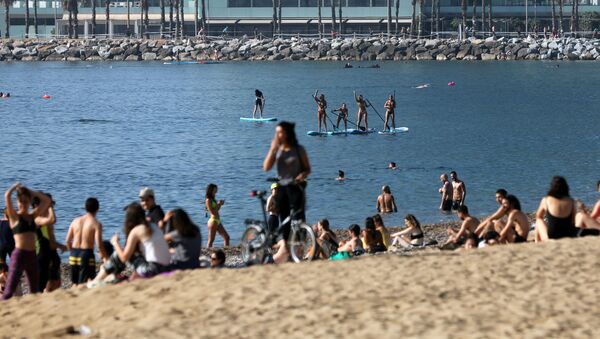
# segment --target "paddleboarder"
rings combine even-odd
[[[396,104],[395,99],[393,95],[390,95],[384,105],[384,107],[386,110],[384,125],[384,127],[383,132],[388,131],[389,127],[388,123],[390,118],[391,118],[392,126],[391,132],[395,132],[396,125],[395,124],[395,112]]]
[[[317,110],[318,122],[318,131],[320,134],[321,130],[321,125],[322,123],[325,127],[325,131],[327,132],[327,128],[326,113],[327,103],[324,94],[322,94],[318,97],[317,98],[318,90],[316,90],[313,96],[313,98],[317,104],[318,112]]]
[[[346,103],[342,103],[340,107],[337,109],[332,110],[333,113],[338,112],[337,117],[336,129],[339,129],[339,125],[341,120],[343,119],[345,128],[345,131],[347,131],[348,113],[348,109]]]
[[[364,127],[366,131],[368,131],[367,110],[366,111],[367,104],[362,95],[357,96],[356,91],[353,91],[355,100],[357,104],[358,108],[358,112],[357,127],[359,129],[361,129],[361,122],[364,117]]]
[[[263,116],[263,111],[265,103],[265,98],[263,94],[260,90],[256,89],[255,90],[255,98],[256,96],[253,112],[253,119],[256,119],[255,115],[258,109],[260,112],[260,117],[262,120]]]

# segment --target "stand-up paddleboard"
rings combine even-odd
[[[348,130],[349,133],[355,135],[359,135],[368,134],[376,132],[377,131],[373,128],[368,129],[370,130],[351,129]]]
[[[330,131],[326,132],[310,131],[308,131],[307,134],[309,136],[330,136],[334,135],[334,132]]]
[[[407,127],[398,127],[394,129],[396,130],[390,130],[392,129],[385,131],[379,131],[378,134],[392,134],[408,132],[409,128]]]
[[[277,118],[273,117],[269,118],[253,118],[247,117],[249,118],[244,117],[240,117],[240,121],[259,122],[270,122],[277,121]]]
[[[173,61],[163,62],[164,65],[183,65],[202,64],[219,64],[223,62],[207,60],[209,61]]]

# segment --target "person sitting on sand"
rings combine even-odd
[[[369,253],[374,253],[388,251],[384,244],[382,236],[380,232],[376,230],[374,221],[372,217],[367,217],[365,220],[365,228],[362,232],[362,243],[364,249]]]
[[[424,233],[419,222],[413,214],[407,214],[404,219],[406,229],[396,233],[391,234],[392,240],[393,238],[392,246],[400,246],[406,248],[410,248],[414,246],[422,246],[424,241]]]
[[[347,131],[348,113],[348,109],[346,103],[342,103],[340,107],[331,111],[335,114],[335,112],[339,112],[340,113],[335,115],[337,115],[336,129],[339,129],[339,125],[342,119],[344,122],[344,130]]]
[[[479,224],[475,231],[478,236],[480,236],[490,230],[496,229],[497,223],[500,219],[507,215],[507,209],[503,206],[502,202],[504,198],[508,195],[507,191],[504,189],[498,189],[495,194],[496,202],[500,205],[496,212]]]
[[[224,251],[220,249],[216,250],[214,250],[211,254],[211,268],[217,268],[215,269],[224,268],[225,266],[226,256]]]
[[[591,235],[599,235],[600,225],[600,198],[594,206],[590,213],[587,208],[583,202],[577,201],[579,212],[577,212],[575,222],[576,227],[581,228],[580,236]],[[600,193],[600,179],[597,184],[597,189]]]
[[[352,253],[355,255],[359,255],[364,253],[364,249],[362,245],[362,242],[360,238],[360,226],[356,224],[349,225],[348,231],[350,236],[350,240],[346,241],[340,241],[340,245],[337,250],[339,252],[347,252]]]
[[[110,257],[106,252],[102,236],[103,226],[96,217],[100,207],[98,199],[91,197],[85,200],[85,206],[86,214],[76,218],[72,221],[69,227],[66,238],[66,246],[68,251],[70,251],[69,262],[71,270],[71,281],[73,286],[80,284],[86,283],[96,277],[96,263],[94,251],[95,244],[104,263]]]
[[[339,246],[335,233],[330,229],[329,222],[327,219],[321,219],[317,224],[317,242],[319,246],[319,258],[323,259],[327,259],[336,253],[337,249]]]
[[[547,196],[542,199],[536,213],[536,241],[545,241],[549,239],[558,239],[566,237],[572,237],[576,236],[577,230],[575,227],[575,218],[576,212],[575,203],[569,194],[569,187],[565,179],[559,176],[555,176],[552,180]]]
[[[277,202],[279,191],[279,183],[272,183],[271,188],[271,195],[267,198],[266,205],[266,211],[268,212],[268,216],[267,225],[271,234],[275,234],[275,233],[279,227],[279,212]]]
[[[154,191],[150,187],[145,187],[141,189],[139,195],[140,203],[143,208],[146,212],[146,217],[148,222],[157,224],[163,232],[169,232],[172,230],[167,230],[162,223],[163,218],[164,220],[164,212],[160,205],[156,204],[155,195]]]
[[[386,248],[389,248],[390,244],[390,233],[388,229],[386,228],[382,219],[381,215],[377,214],[373,216],[373,218],[376,228],[376,230],[380,232],[382,236],[383,240],[383,242]]]
[[[313,96],[313,98],[317,104],[317,109],[318,109],[317,113],[318,123],[318,132],[321,132],[321,125],[323,124],[325,128],[326,133],[327,131],[327,122],[326,118],[327,118],[326,112],[327,106],[327,102],[325,98],[324,94],[322,94],[318,97],[317,98],[318,90],[316,90]]]
[[[382,187],[382,194],[378,196],[376,206],[377,211],[380,213],[388,213],[397,212],[397,208],[394,197],[391,193],[391,190],[389,186],[386,185]]]
[[[368,131],[367,111],[366,109],[368,105],[367,104],[362,95],[357,96],[355,90],[354,93],[354,97],[358,107],[358,114],[357,123],[356,125],[358,130],[362,129],[361,126],[361,122],[364,118],[364,130]]]
[[[445,212],[450,212],[452,208],[452,202],[453,190],[452,185],[448,179],[447,173],[440,174],[440,180],[442,183],[442,187],[438,191],[441,196],[441,200],[439,208],[440,209]]]
[[[455,231],[450,227],[447,229],[449,238],[447,243],[459,244],[464,242],[468,236],[475,233],[475,230],[480,223],[478,219],[469,215],[468,207],[465,205],[460,205],[457,210],[457,215],[462,221],[461,227],[458,232]]]
[[[101,267],[99,272],[94,281],[88,283],[88,287],[94,287],[101,283],[111,274],[118,274],[124,271],[128,263],[133,269],[131,279],[135,279],[139,277],[146,278],[152,277],[167,271],[171,258],[168,247],[163,234],[156,225],[147,221],[145,215],[144,211],[140,204],[134,202],[127,206],[125,212],[125,218],[123,228],[126,238],[125,249],[120,246],[118,233],[111,238],[111,243],[114,248],[114,252],[109,258]]]
[[[199,258],[201,250],[201,234],[198,226],[193,223],[188,215],[183,209],[177,208],[167,213],[164,220],[165,224],[170,223],[170,228],[175,230],[164,235],[164,239],[170,244],[171,258],[170,265],[172,269],[194,269],[199,267]]]
[[[343,170],[339,170],[338,173],[338,177],[335,179],[338,181],[343,181],[347,178],[345,178],[345,174]]]
[[[501,201],[503,206],[507,211],[508,215],[508,220],[505,224],[498,220],[499,225],[503,226],[500,235],[500,242],[502,243],[506,242],[511,243],[522,243],[527,241],[530,225],[527,215],[521,211],[521,206],[519,201],[515,195],[509,195]]]

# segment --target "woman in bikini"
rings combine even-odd
[[[256,89],[255,90],[255,104],[253,110],[253,119],[255,119],[256,112],[260,110],[260,117],[262,120],[263,116],[263,111],[265,102],[265,98],[263,94],[260,90]]]
[[[324,94],[321,94],[317,99],[318,90],[314,92],[313,98],[317,104],[318,112],[317,110],[318,122],[318,132],[321,132],[321,125],[322,123],[325,127],[325,131],[327,132],[326,112],[327,104]]]
[[[221,222],[219,212],[221,207],[222,207],[226,201],[222,200],[216,201],[216,194],[218,190],[217,185],[213,184],[209,184],[206,189],[205,202],[205,206],[206,210],[210,215],[207,225],[208,229],[208,238],[207,247],[211,249],[217,232],[223,237],[225,247],[228,247],[230,238],[227,232]]]
[[[396,104],[394,96],[390,95],[387,101],[385,102],[384,107],[386,110],[385,118],[384,127],[383,131],[385,132],[388,131],[395,132],[396,125],[395,124],[395,112]],[[392,127],[390,130],[388,123],[391,118]]]
[[[362,95],[357,96],[355,91],[354,90],[354,95],[358,108],[357,129],[361,129],[361,122],[364,117],[364,127],[366,131],[368,131],[367,110],[366,111],[367,104],[364,99]]]

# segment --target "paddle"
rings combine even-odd
[[[353,122],[349,119],[346,119],[347,121],[358,128],[362,131],[366,130],[365,129],[365,127],[361,126],[357,126],[357,124]],[[339,117],[339,114],[335,113],[334,110],[331,110],[331,113]]]

